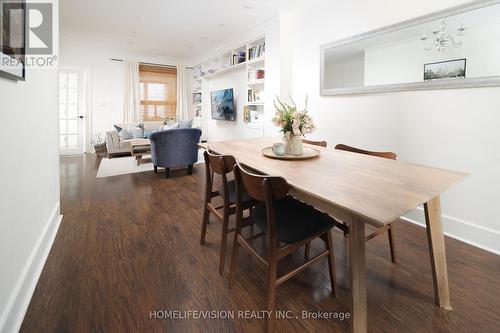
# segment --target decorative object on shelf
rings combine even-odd
[[[302,137],[313,132],[315,129],[312,119],[308,114],[307,108],[308,98],[306,95],[305,106],[301,111],[298,110],[296,105],[292,98],[290,97],[291,104],[282,102],[277,96],[274,102],[275,110],[276,108],[275,117],[271,120],[275,125],[281,128],[281,132],[284,134],[285,150],[286,154],[301,155],[303,152]]]
[[[466,78],[466,59],[465,58],[461,59],[451,60],[446,61],[424,64],[424,81],[440,80],[447,79],[451,79]]]
[[[248,89],[248,102],[251,103],[256,102],[260,102],[261,100],[261,90],[259,89]]]
[[[250,114],[250,110],[249,106],[245,105],[243,108],[243,118],[245,123],[249,123],[251,121]]]
[[[200,104],[202,101],[202,96],[201,92],[194,92],[193,95],[193,104]]]
[[[428,51],[431,50],[435,47],[439,51],[444,52],[448,45],[451,45],[455,47],[461,47],[463,43],[462,38],[465,34],[466,29],[462,21],[460,28],[459,26],[455,35],[450,34],[447,30],[447,25],[445,20],[442,20],[441,25],[438,29],[432,32],[432,40],[429,44],[429,38],[424,30],[424,32],[421,38],[423,45],[424,49]]]

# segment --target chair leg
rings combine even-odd
[[[268,282],[267,280],[268,285],[267,300],[267,309],[269,312],[269,317],[266,323],[266,332],[270,333],[274,332],[275,321],[276,317],[274,310],[275,306],[276,292],[276,286],[277,264],[277,257],[275,253],[270,255],[270,257],[267,275]],[[274,252],[272,249],[270,251]]]
[[[219,274],[223,275],[225,267],[225,258],[227,250],[227,239],[228,231],[229,215],[229,211],[226,211],[226,208],[224,208],[224,215],[222,227],[222,233],[221,240],[220,253]]]
[[[193,173],[193,165],[191,165],[193,164],[189,165],[187,169],[187,173],[188,175],[192,175]]]
[[[310,241],[306,243],[305,248],[304,258],[306,261],[309,260],[310,256],[310,249],[311,243]]]
[[[208,223],[210,214],[210,212],[207,206],[207,203],[209,202],[205,202],[204,207],[203,219],[202,224],[202,228],[201,235],[200,244],[205,245],[205,241],[207,228]]]
[[[326,240],[327,250],[329,251],[328,258],[329,271],[331,286],[332,292],[332,296],[336,298],[336,271],[335,260],[333,244],[332,238],[330,230],[326,232]]]
[[[393,225],[391,224],[389,224],[388,232],[389,246],[390,246],[391,260],[394,263],[396,263],[396,251],[394,242]]]
[[[232,288],[234,284],[235,276],[237,268],[238,262],[238,258],[240,245],[238,240],[239,230],[236,230],[233,244],[233,248],[231,262],[230,270],[229,283],[229,288]]]
[[[154,173],[157,173],[158,172],[158,168],[155,164],[154,166]]]
[[[170,178],[170,168],[165,168],[165,178]]]

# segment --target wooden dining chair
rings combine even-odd
[[[209,221],[210,213],[213,213],[222,223],[222,229],[220,249],[219,274],[223,275],[225,267],[225,258],[227,250],[227,235],[236,229],[229,229],[229,216],[236,213],[236,189],[234,180],[228,180],[228,174],[231,173],[236,162],[234,157],[229,155],[218,155],[205,150],[204,155],[206,174],[206,186],[201,236],[200,244],[204,245],[206,236],[207,228]],[[256,204],[243,190],[242,209],[249,209]],[[214,174],[220,175],[222,180],[222,184],[219,189],[214,191]],[[219,196],[222,198],[223,202],[222,206],[214,206],[211,200]],[[244,226],[251,225],[251,220],[246,218]]]
[[[324,147],[326,148],[327,146],[327,141],[315,141],[304,139],[302,141],[303,143],[312,145]]]
[[[285,178],[253,174],[243,169],[240,165],[236,164],[234,171],[236,183],[236,232],[234,236],[233,249],[230,271],[229,284],[230,289],[234,284],[240,245],[247,249],[267,271],[267,309],[272,315],[267,319],[266,328],[267,333],[273,331],[275,316],[275,309],[276,287],[326,256],[328,260],[332,295],[336,296],[335,283],[335,272],[334,253],[330,231],[335,225],[335,220],[329,216],[298,200],[289,195],[289,186]],[[306,243],[320,237],[325,243],[325,250],[295,269],[279,277],[277,275],[277,266],[279,261],[298,249]],[[244,200],[246,194],[260,203],[251,212],[251,217],[262,232],[246,238],[242,235]],[[254,240],[263,237],[267,238],[267,256],[260,255],[251,244]]]
[[[394,264],[396,261],[396,253],[394,241],[394,232],[392,222],[380,228],[377,228],[374,232],[370,234],[365,237],[365,242],[387,231],[389,243],[390,248],[391,260]],[[335,149],[356,153],[389,159],[396,160],[397,158],[397,154],[393,152],[378,152],[365,150],[357,148],[343,144],[337,144]]]

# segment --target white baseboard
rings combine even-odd
[[[500,232],[449,216],[443,214],[442,217],[444,234],[450,237],[461,241],[490,252],[500,255]],[[417,207],[417,209],[412,211],[402,218],[404,220],[417,225],[425,227],[425,216],[423,207]]]
[[[10,297],[4,312],[0,318],[0,332],[5,333],[13,333],[18,332],[20,328],[34,291],[56,235],[62,218],[60,214],[59,201],[54,208],[46,224],[45,228],[39,238],[21,275],[18,280],[16,285]]]

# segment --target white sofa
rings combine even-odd
[[[126,140],[122,140],[119,136],[116,130],[106,131],[106,144],[108,152],[108,156],[110,157],[113,155],[120,155],[130,153],[130,141],[134,139]],[[115,124],[120,127],[125,128],[131,126],[138,126],[142,123],[145,131],[157,131],[163,125],[163,121],[145,121],[145,122],[141,122],[126,124]]]

